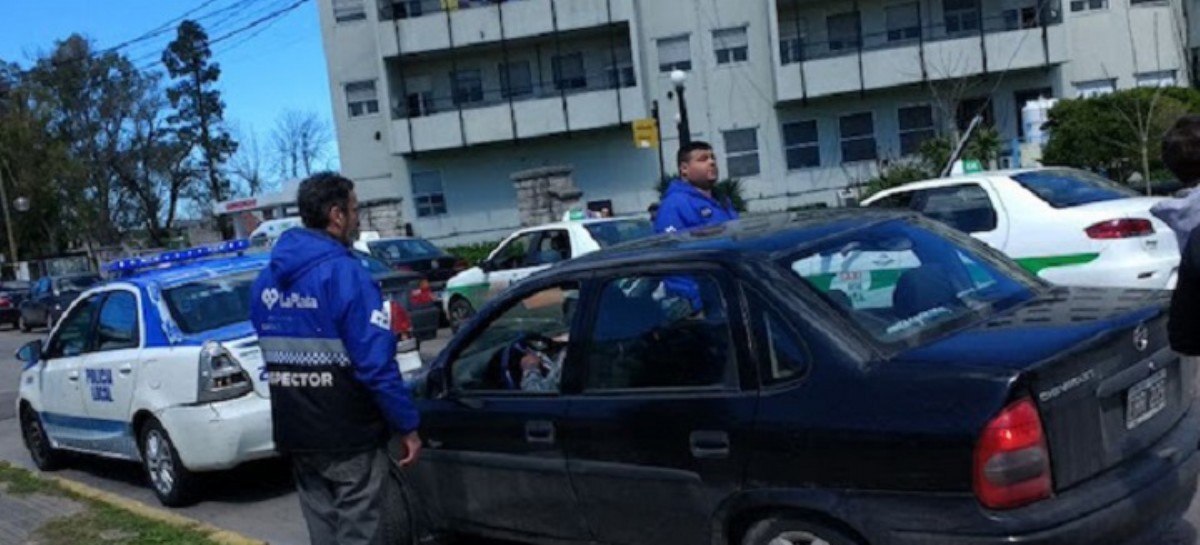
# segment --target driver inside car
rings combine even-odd
[[[568,334],[563,334],[549,341],[538,339],[528,341],[524,340],[513,343],[512,349],[521,354],[520,365],[521,372],[520,387],[522,391],[541,392],[554,392],[558,390],[561,379],[563,365],[567,352]]]

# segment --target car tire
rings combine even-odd
[[[475,310],[466,298],[458,297],[450,301],[449,310],[449,320],[452,331],[456,333],[475,315]]]
[[[23,314],[18,318],[18,327],[22,332],[27,333],[31,332],[32,329]]]
[[[766,518],[752,525],[746,532],[741,542],[742,545],[863,545],[860,541],[850,537],[842,531],[823,525],[784,516]]]
[[[53,448],[42,424],[39,413],[28,407],[22,407],[20,417],[20,421],[23,439],[35,465],[41,471],[53,471],[62,468],[65,454],[61,451]]]
[[[141,429],[139,445],[141,450],[143,465],[151,488],[164,506],[171,507],[182,507],[193,503],[196,481],[192,473],[183,465],[168,433],[157,420],[149,420]]]

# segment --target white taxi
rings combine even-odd
[[[864,206],[910,209],[969,234],[1008,255],[1027,270],[1053,283],[1076,286],[1174,289],[1180,257],[1177,241],[1170,228],[1151,214],[1149,209],[1163,198],[1141,196],[1137,192],[1089,172],[1064,168],[1042,168],[984,173],[912,183],[880,192],[863,201]]]
[[[602,248],[653,235],[653,225],[645,218],[604,218],[557,222],[518,230],[505,239],[482,261],[476,266],[461,272],[448,280],[443,300],[444,310],[452,327],[455,331],[475,315],[482,306],[511,285],[556,263],[597,251]]]

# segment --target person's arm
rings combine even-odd
[[[1200,356],[1200,229],[1195,229],[1189,236],[1182,255],[1176,288],[1172,296],[1169,313],[1168,331],[1170,344],[1175,351],[1188,356]]]
[[[654,225],[656,233],[663,233],[681,231],[688,229],[688,224],[684,215],[679,199],[668,199],[663,201],[656,218]]]
[[[366,270],[355,262],[347,261],[348,265],[339,268],[336,278],[342,281],[335,286],[343,310],[338,321],[339,335],[353,363],[355,377],[370,390],[390,427],[404,436],[408,452],[403,464],[411,463],[415,458],[420,446],[416,434],[420,421],[418,412],[410,397],[395,360],[396,339],[391,328],[380,291]]]

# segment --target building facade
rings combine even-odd
[[[320,14],[343,172],[359,182],[360,199],[399,199],[403,222],[416,234],[446,244],[495,239],[519,226],[512,172],[567,164],[585,202],[623,214],[643,212],[656,198],[660,171],[673,174],[679,104],[670,73],[682,69],[692,138],[713,143],[724,176],[740,178],[750,210],[775,210],[818,203],[835,204],[887,162],[913,154],[926,139],[960,129],[978,112],[997,129],[1004,144],[1000,168],[1020,162],[1021,106],[1038,98],[1072,98],[1140,86],[1188,84],[1192,79],[1191,52],[1200,35],[1186,23],[1196,0],[320,0]],[[653,116],[656,104],[661,118],[662,152],[637,146],[630,123]]]

